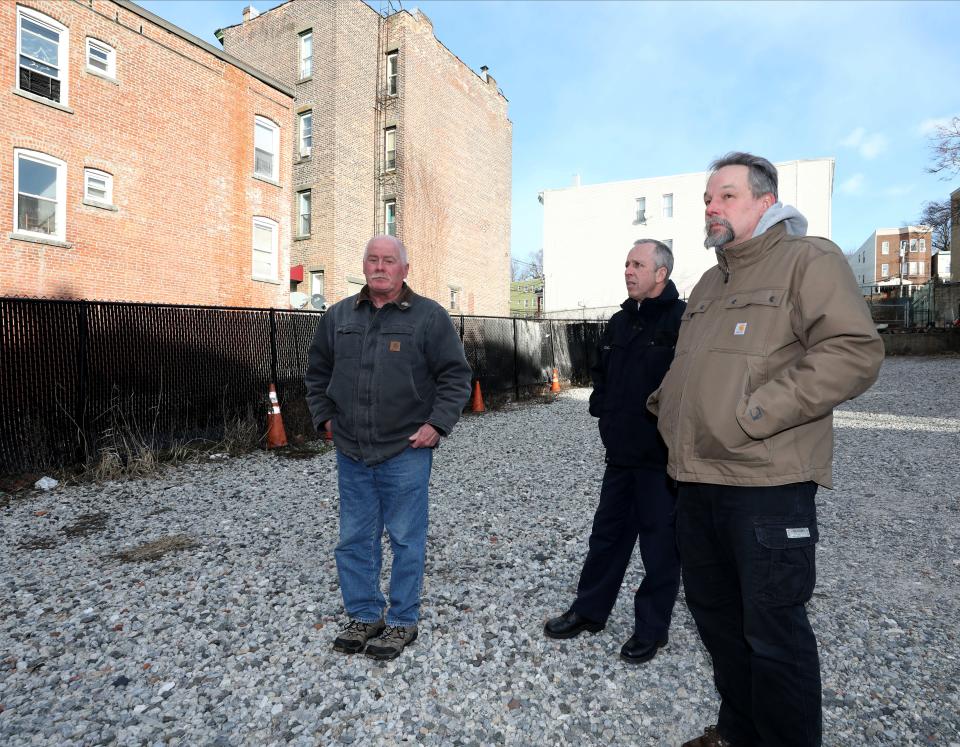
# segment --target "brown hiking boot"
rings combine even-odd
[[[406,646],[414,642],[418,635],[417,625],[411,626],[386,626],[380,636],[367,645],[365,653],[368,657],[379,660],[391,660],[397,658]]]
[[[369,639],[376,637],[384,630],[385,624],[382,619],[372,623],[366,623],[351,619],[342,629],[334,641],[333,646],[334,650],[343,653],[352,654],[361,652]]]

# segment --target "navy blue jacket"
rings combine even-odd
[[[332,417],[334,443],[340,451],[371,466],[395,456],[409,446],[408,438],[424,423],[431,423],[442,435],[450,435],[470,395],[471,372],[459,336],[446,310],[434,301],[414,294],[405,283],[399,298],[377,309],[368,298],[366,285],[360,293],[334,304],[320,320],[309,354],[306,378],[307,400],[316,428],[321,431],[324,422]]]
[[[614,466],[666,468],[667,450],[657,430],[656,418],[646,409],[646,400],[651,393],[658,388],[673,359],[681,318],[686,306],[672,281],[668,281],[660,296],[643,300],[640,304],[628,298],[608,322],[601,340],[598,363],[591,370],[594,388],[589,403],[590,414],[599,418],[600,435],[606,450],[606,461]]]

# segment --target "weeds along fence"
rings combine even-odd
[[[221,442],[233,431],[254,424],[256,434],[264,431],[268,384],[276,383],[288,434],[315,436],[305,402],[304,376],[309,348],[320,316],[317,312],[260,309],[15,298],[0,298],[0,475],[95,462],[105,454],[129,455],[136,447],[162,449],[197,440]],[[489,401],[522,399],[542,392],[556,366],[563,381],[587,384],[602,327],[598,322],[522,319],[453,315],[474,375]]]

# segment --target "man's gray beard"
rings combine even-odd
[[[734,240],[734,232],[732,227],[726,220],[719,220],[707,224],[705,228],[706,234],[704,241],[704,248],[721,248]],[[711,225],[721,225],[725,229],[721,232],[710,232]]]

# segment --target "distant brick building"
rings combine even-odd
[[[507,117],[507,102],[485,69],[478,76],[435,38],[430,20],[422,13],[401,11],[385,18],[361,0],[292,0],[261,14],[248,8],[241,23],[216,32],[226,51],[296,89],[296,106],[289,119],[297,135],[286,151],[293,161],[294,197],[290,209],[296,230],[291,255],[291,289],[337,301],[362,287],[361,257],[366,240],[376,233],[395,233],[409,249],[410,284],[419,292],[464,313],[505,315],[508,311],[510,271],[511,124]]]
[[[0,142],[0,294],[220,305],[288,307],[291,165],[282,155],[292,148],[293,90],[126,0],[27,0],[0,3]]]
[[[859,248],[846,256],[856,279],[865,295],[871,294],[876,287],[907,285],[922,285],[929,282],[931,275],[932,232],[929,226],[906,226],[897,228],[877,228]]]

